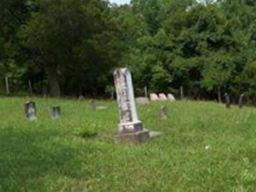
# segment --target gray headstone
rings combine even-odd
[[[27,101],[25,104],[25,113],[27,118],[32,121],[37,119],[36,112],[36,107],[35,102],[31,101]]]
[[[60,106],[53,106],[51,109],[51,116],[53,119],[57,119],[61,117],[61,110]]]
[[[119,142],[124,143],[122,142],[139,143],[146,141],[149,137],[149,132],[143,129],[143,127],[142,122],[138,119],[135,102],[134,93],[131,74],[129,70],[126,68],[123,68],[115,70],[114,74],[114,78],[116,91],[117,99],[119,110],[120,123],[119,124],[118,138]]]

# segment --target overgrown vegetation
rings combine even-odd
[[[58,96],[62,90],[62,95],[71,95],[102,96],[108,94],[113,83],[112,76],[113,69],[120,66],[127,66],[132,70],[136,87],[136,93],[141,95],[144,86],[148,86],[150,91],[172,92],[177,93],[180,86],[184,87],[186,95],[193,98],[199,98],[216,99],[218,87],[224,92],[231,93],[234,99],[244,92],[250,100],[255,103],[256,90],[255,75],[256,27],[255,23],[256,15],[256,3],[252,0],[229,0],[207,1],[185,0],[133,0],[130,5],[120,6],[112,5],[102,0],[59,0],[55,1],[37,0],[1,0],[0,5],[1,10],[0,17],[0,76],[10,76],[11,89],[14,94],[27,89],[27,82],[30,78],[33,84],[34,90],[38,95],[48,87],[51,95]],[[2,93],[4,90],[4,80],[2,80]]]
[[[160,120],[159,111],[162,103],[153,103],[143,106],[138,106],[138,114],[145,127],[151,130],[164,132],[161,136],[152,140],[141,146],[117,145],[114,139],[118,125],[118,110],[115,102],[109,102],[97,101],[97,104],[107,106],[106,110],[93,111],[88,101],[67,100],[35,99],[38,111],[38,121],[30,122],[24,117],[23,104],[26,99],[8,98],[2,98],[0,104],[0,119],[1,123],[0,130],[0,192],[27,191],[47,192],[66,191],[86,191],[90,192],[107,191],[115,192],[160,191],[182,191],[186,192],[193,191],[256,191],[256,143],[255,138],[256,110],[252,108],[244,108],[240,110],[235,106],[227,110],[224,105],[213,103],[184,101],[172,103],[164,103],[168,108],[170,118],[166,120]],[[49,107],[57,104],[61,106],[63,114],[62,119],[52,120],[49,116]]]

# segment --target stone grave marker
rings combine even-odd
[[[36,107],[35,102],[31,101],[27,101],[25,104],[25,112],[26,116],[29,120],[33,121],[37,119],[36,112]]]
[[[61,117],[61,110],[60,106],[53,106],[50,111],[51,116],[53,119],[57,119]]]
[[[128,143],[137,144],[142,143],[149,139],[149,131],[148,131],[144,129],[143,128],[142,122],[138,119],[135,102],[134,93],[131,74],[129,70],[126,68],[123,68],[115,70],[114,75],[114,79],[116,91],[117,99],[119,110],[120,123],[119,124],[118,134],[117,138],[119,143]]]
[[[243,106],[243,102],[244,94],[241,94],[239,98],[239,103],[238,103],[240,110]]]
[[[231,106],[230,95],[228,93],[225,93],[224,97],[225,95],[226,108],[230,108]]]
[[[159,101],[158,95],[155,93],[151,93],[150,96],[150,100],[153,101]]]
[[[165,94],[163,93],[159,93],[159,99],[160,101],[164,101],[168,100]]]
[[[173,94],[169,93],[167,96],[168,100],[173,101],[175,101],[175,98]]]

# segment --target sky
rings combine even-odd
[[[109,0],[109,2],[119,4],[117,5],[125,4],[130,2],[130,0]]]

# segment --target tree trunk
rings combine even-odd
[[[60,97],[60,89],[57,70],[57,65],[47,65],[46,67],[45,65],[45,70],[48,76],[48,79],[50,87],[50,96],[53,97]]]

